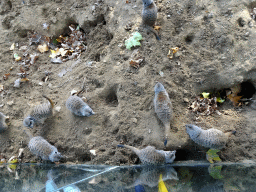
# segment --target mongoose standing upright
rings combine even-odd
[[[6,122],[5,122],[8,117],[4,115],[4,114],[0,112],[0,132],[1,132],[6,130],[8,126],[7,126]]]
[[[34,124],[43,123],[48,117],[52,116],[53,112],[53,109],[54,105],[53,101],[44,95],[43,96],[49,101],[48,103],[44,103],[40,105],[36,105],[32,110],[28,116],[24,119],[23,124],[25,126],[31,128],[33,128]]]
[[[138,155],[139,159],[141,160],[142,164],[159,164],[172,163],[174,160],[176,151],[170,151],[156,150],[155,147],[151,146],[147,146],[146,148],[142,149],[141,150],[131,146],[125,145],[117,145],[118,147],[127,148],[131,150]]]
[[[142,12],[142,23],[146,29],[147,29],[155,34],[157,40],[160,40],[160,38],[158,34],[154,29],[153,27],[156,21],[157,17],[157,8],[153,0],[142,0],[144,6]]]
[[[169,96],[167,92],[162,84],[158,82],[155,86],[154,91],[155,89],[155,94],[154,103],[155,111],[158,117],[164,125],[165,129],[165,136],[164,145],[166,146],[168,138],[168,136],[170,133],[170,123],[172,119],[173,115],[172,104],[170,100]]]
[[[73,113],[78,116],[86,116],[88,117],[95,114],[91,108],[79,97],[75,95],[70,96],[67,100],[66,103],[67,110],[68,109]]]
[[[224,148],[228,140],[229,136],[231,136],[231,134],[235,134],[235,131],[231,131],[224,133],[221,131],[213,128],[206,130],[204,130],[197,126],[195,125],[189,124],[187,125],[186,126],[186,130],[192,140],[196,143],[204,147],[212,149],[220,149]]]
[[[42,158],[42,160],[49,160],[52,162],[59,161],[62,157],[62,156],[58,151],[56,147],[52,145],[42,137],[40,136],[33,137],[29,130],[25,130],[30,139],[28,146],[28,147],[33,154]]]

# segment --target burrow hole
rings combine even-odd
[[[116,85],[112,87],[108,90],[108,92],[106,96],[106,100],[105,98],[107,104],[113,106],[113,107],[117,107],[118,105],[118,98],[116,92],[117,94],[117,89],[118,85]]]
[[[194,38],[194,34],[188,34],[185,38],[185,42],[189,44],[192,43],[192,42]]]

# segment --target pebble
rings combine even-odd
[[[184,98],[183,100],[185,103],[189,103],[189,99],[188,98]]]

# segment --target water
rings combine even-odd
[[[210,164],[206,162],[195,162],[191,162],[175,163],[176,164],[161,166],[110,166],[76,165],[63,165],[41,164],[29,164],[11,165],[5,164],[0,166],[0,191],[6,192],[10,191],[15,192],[48,192],[52,191],[67,192],[77,192],[82,191],[91,192],[95,191],[114,192],[157,192],[159,188],[159,179],[161,174],[164,185],[169,192],[228,192],[239,191],[252,192],[256,191],[256,163],[246,164],[225,163],[219,164]]]

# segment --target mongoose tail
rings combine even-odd
[[[120,144],[116,146],[123,148],[127,148],[131,150],[136,153],[140,150],[136,148],[128,145],[122,145]]]
[[[233,130],[231,131],[227,131],[223,133],[229,137],[232,135],[235,135],[236,133],[237,132]]]
[[[43,97],[47,99],[50,103],[52,108],[54,107],[54,104],[52,100],[46,96],[44,95],[42,95]]]
[[[153,35],[155,35],[157,40],[161,40],[157,31],[156,30],[155,31],[153,27],[146,25],[145,24],[145,28],[151,32],[155,34]]]
[[[170,124],[168,123],[166,124],[164,124],[165,130],[165,135],[164,146],[166,147],[168,139],[169,139],[170,128]]]

